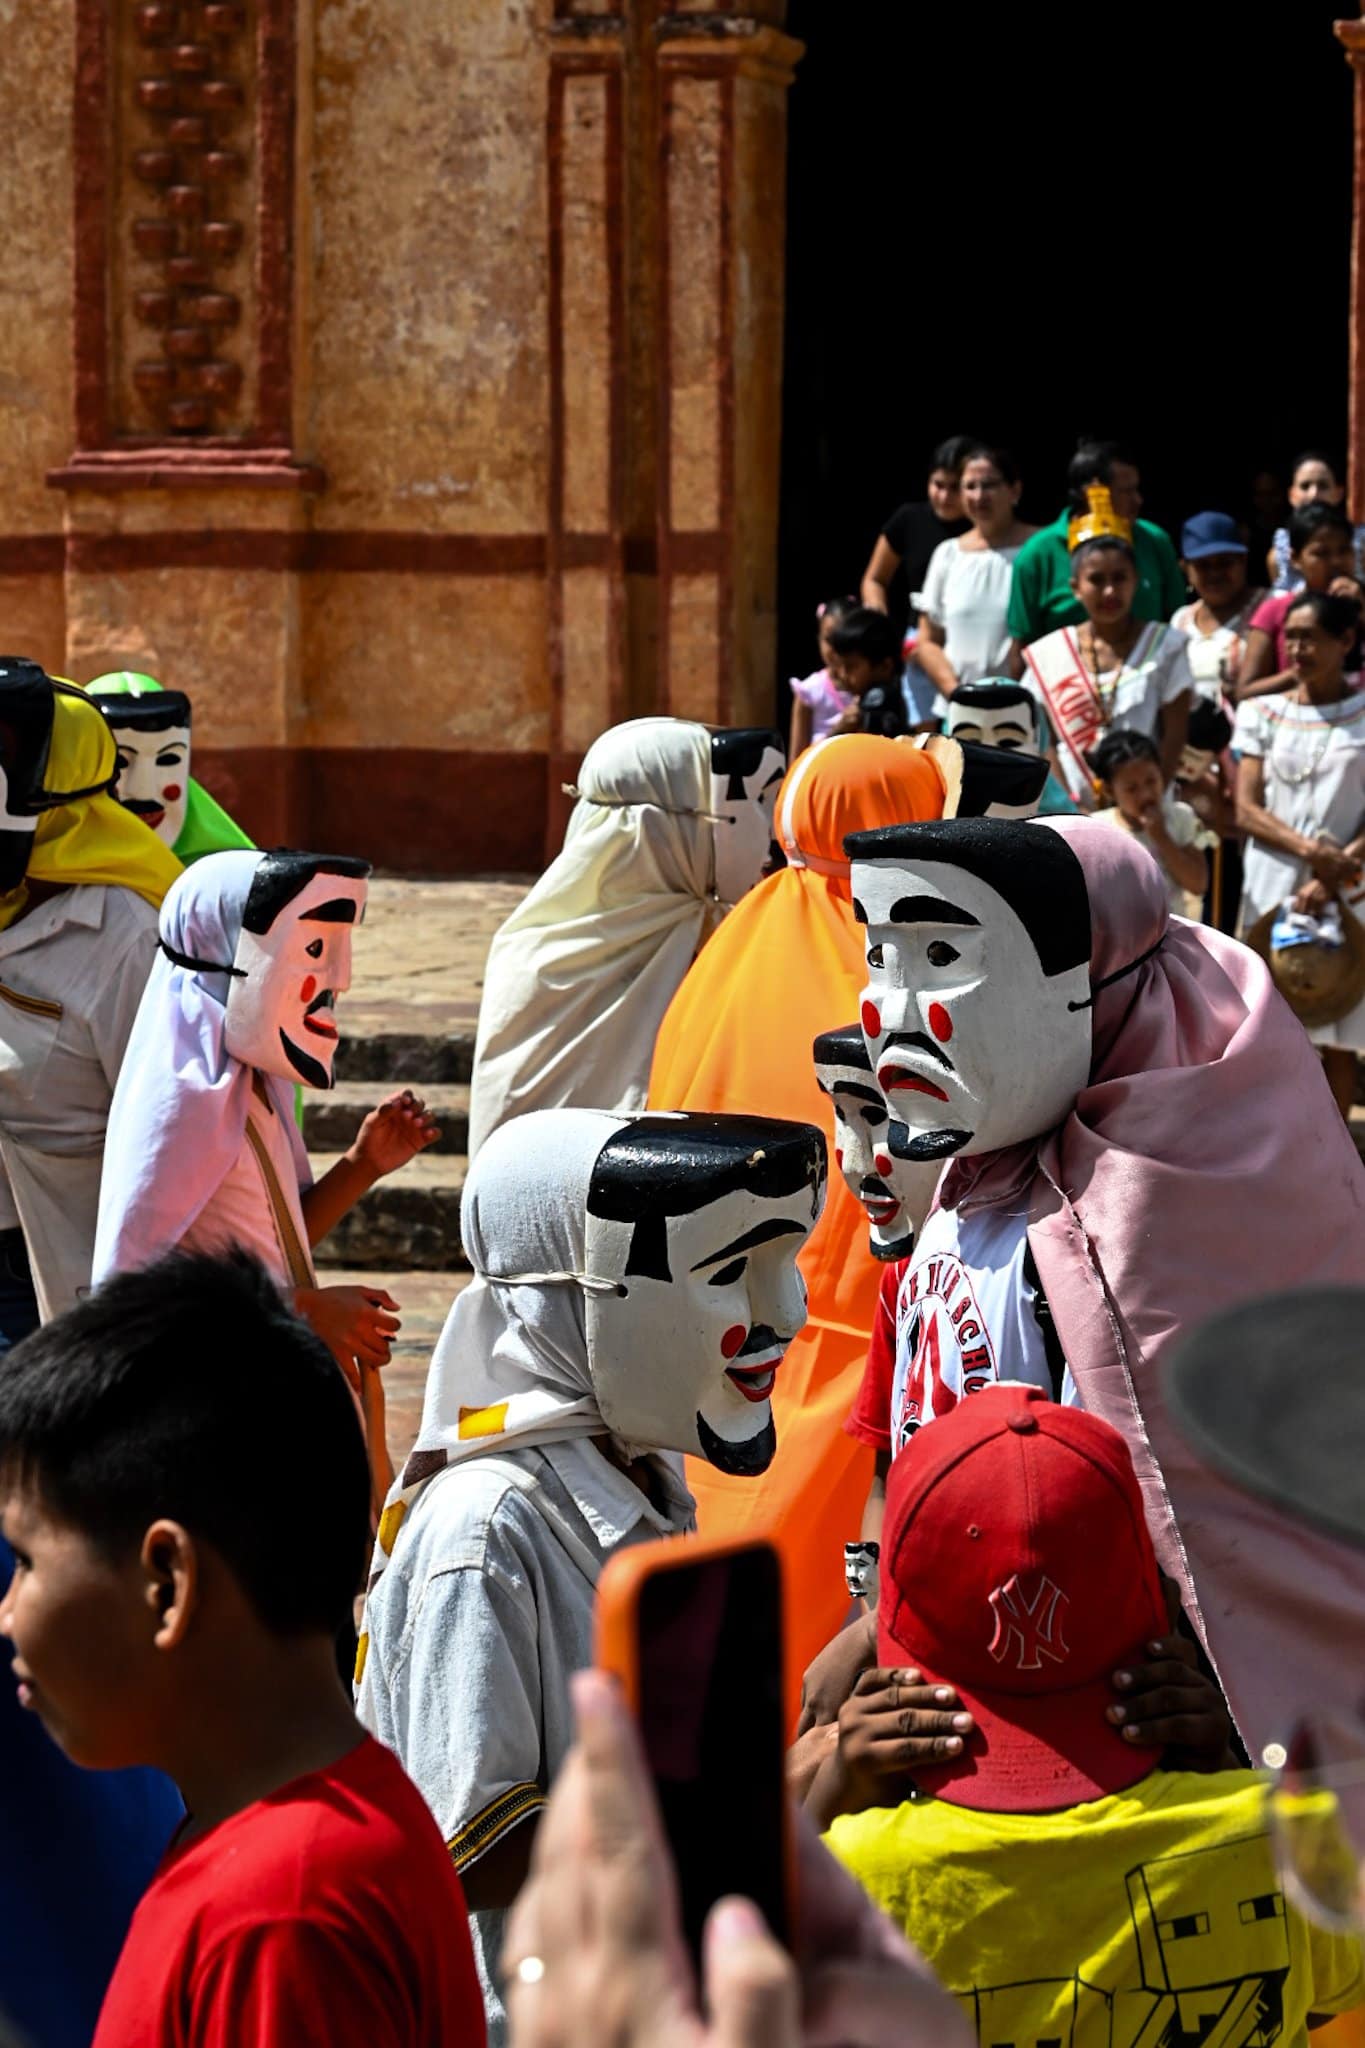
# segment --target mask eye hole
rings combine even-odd
[[[880,1128],[888,1119],[887,1111],[883,1108],[868,1106],[862,1112],[864,1122],[867,1128],[874,1130]]]
[[[870,968],[881,969],[884,963],[883,948],[881,944],[876,944],[868,947],[867,958],[867,963]]]
[[[724,1286],[732,1284],[742,1277],[746,1269],[747,1260],[744,1256],[730,1262],[711,1275],[710,1284]]]
[[[308,944],[305,950],[309,958],[317,959],[321,957],[323,950],[323,942],[320,938]]]
[[[927,946],[927,957],[930,964],[939,967],[949,966],[961,957],[958,951],[947,942],[942,940],[934,940]]]

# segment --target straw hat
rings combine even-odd
[[[1246,933],[1245,942],[1265,959],[1276,987],[1306,1027],[1312,1029],[1338,1022],[1349,1014],[1365,996],[1365,929],[1344,902],[1338,902],[1344,943],[1337,947],[1309,941],[1277,949],[1271,945],[1271,932],[1280,913],[1278,907],[1263,914]]]

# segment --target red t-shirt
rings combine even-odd
[[[1289,612],[1305,593],[1301,590],[1269,596],[1253,611],[1249,624],[1251,629],[1258,629],[1270,635],[1274,647],[1275,674],[1284,671],[1287,667],[1284,639],[1284,625]]]
[[[844,1426],[847,1433],[878,1451],[891,1452],[891,1414],[896,1356],[898,1291],[909,1262],[907,1257],[888,1263],[883,1271],[863,1377],[853,1409]]]
[[[102,2007],[92,2048],[383,2048],[483,2048],[485,2025],[463,1894],[438,1828],[420,1795],[392,1754],[367,1736],[334,1766],[294,1781],[166,1856],[136,1912]]]

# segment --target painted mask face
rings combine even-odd
[[[773,817],[777,792],[787,765],[780,737],[774,729],[714,729],[711,734],[712,772],[711,809],[718,821],[713,827],[715,843],[715,891],[720,901],[732,906],[759,880],[773,840]]]
[[[618,1294],[589,1294],[586,1311],[590,1366],[601,1412],[609,1428],[626,1442],[700,1455],[724,1472],[749,1476],[766,1470],[777,1445],[770,1399],[783,1354],[806,1320],[806,1290],[795,1261],[823,1207],[824,1139],[814,1127],[746,1117],[639,1118],[607,1146],[595,1169],[588,1204],[586,1250],[589,1272],[618,1282]]]
[[[875,1084],[861,1028],[856,1025],[819,1035],[814,1044],[815,1069],[820,1088],[831,1099],[835,1123],[835,1162],[849,1190],[867,1213],[872,1256],[885,1261],[907,1256],[913,1246],[916,1221],[908,1215],[901,1191],[896,1188],[891,1170],[897,1165],[887,1147],[889,1116],[886,1101]]]
[[[962,756],[962,780],[955,817],[984,817],[1022,820],[1035,816],[1047,780],[1048,766],[1045,758],[1029,753],[959,739],[956,743]]]
[[[335,999],[350,987],[352,930],[363,918],[367,892],[368,863],[284,852],[264,855],[255,875],[246,907],[226,1007],[225,1044],[232,1057],[263,1072],[322,1090],[332,1088],[337,1039]]]
[[[117,780],[112,794],[140,818],[172,849],[184,827],[189,788],[191,745],[191,717],[189,700],[180,692],[164,691],[141,696],[92,694],[112,729],[117,747]]]
[[[990,1152],[1041,1135],[1061,1122],[1088,1078],[1091,1056],[1090,934],[1088,901],[1079,864],[1061,837],[1032,826],[958,819],[947,823],[850,836],[855,914],[866,924],[868,979],[861,1018],[878,1084],[907,1135],[892,1134],[909,1158],[922,1160]],[[871,841],[895,844],[898,857],[867,859]]]
[[[1011,751],[1036,754],[1036,713],[1032,695],[1014,684],[965,684],[948,700],[946,729],[949,737]]]
[[[39,798],[48,761],[53,721],[53,685],[38,665],[19,657],[0,657],[0,891],[17,887],[27,871],[40,809]]]

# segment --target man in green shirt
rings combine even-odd
[[[1086,486],[1101,484],[1110,488],[1115,513],[1134,522],[1133,542],[1139,586],[1132,614],[1141,621],[1168,622],[1176,608],[1187,600],[1186,582],[1171,541],[1162,528],[1137,518],[1142,504],[1139,470],[1115,442],[1081,443],[1068,466],[1068,485],[1072,504],[1054,523],[1039,530],[1023,545],[1014,563],[1007,618],[1011,638],[1021,647],[1061,627],[1081,622],[1086,615],[1071,586],[1071,567],[1066,535],[1073,510],[1084,510]]]

